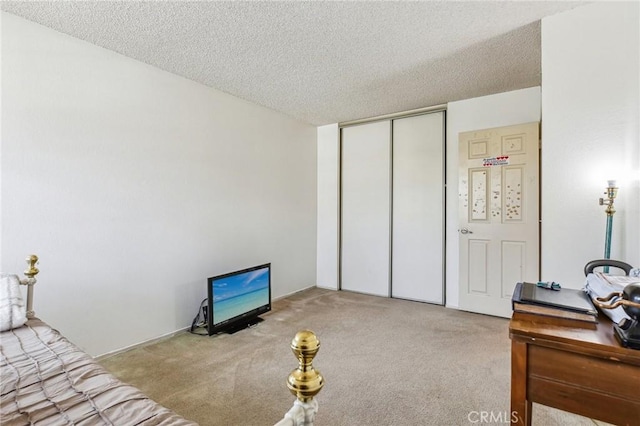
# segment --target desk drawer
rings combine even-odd
[[[533,345],[529,345],[528,362],[529,369],[528,373],[529,377],[537,377],[567,384],[573,386],[611,395],[636,402],[640,391],[640,367],[608,359],[590,357],[570,352]]]
[[[635,426],[640,426],[640,401],[636,402],[578,387],[567,384],[539,378],[533,376],[528,383],[528,397],[531,401],[570,412],[616,425]]]

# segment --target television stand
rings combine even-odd
[[[228,334],[234,334],[239,331],[247,328],[251,328],[255,326],[261,322],[265,320],[259,317],[255,317],[243,322],[237,323],[223,331],[224,332]]]

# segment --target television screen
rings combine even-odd
[[[211,335],[222,331],[245,327],[254,321],[258,320],[257,316],[271,310],[270,275],[270,264],[265,264],[209,278],[208,283],[208,334]]]

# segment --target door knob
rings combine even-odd
[[[460,231],[460,233],[465,234],[471,234],[474,233],[466,228],[462,228]]]

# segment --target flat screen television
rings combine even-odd
[[[257,316],[271,310],[271,298],[270,263],[208,278],[208,305],[207,326],[209,335],[225,332],[232,333],[263,320]]]

